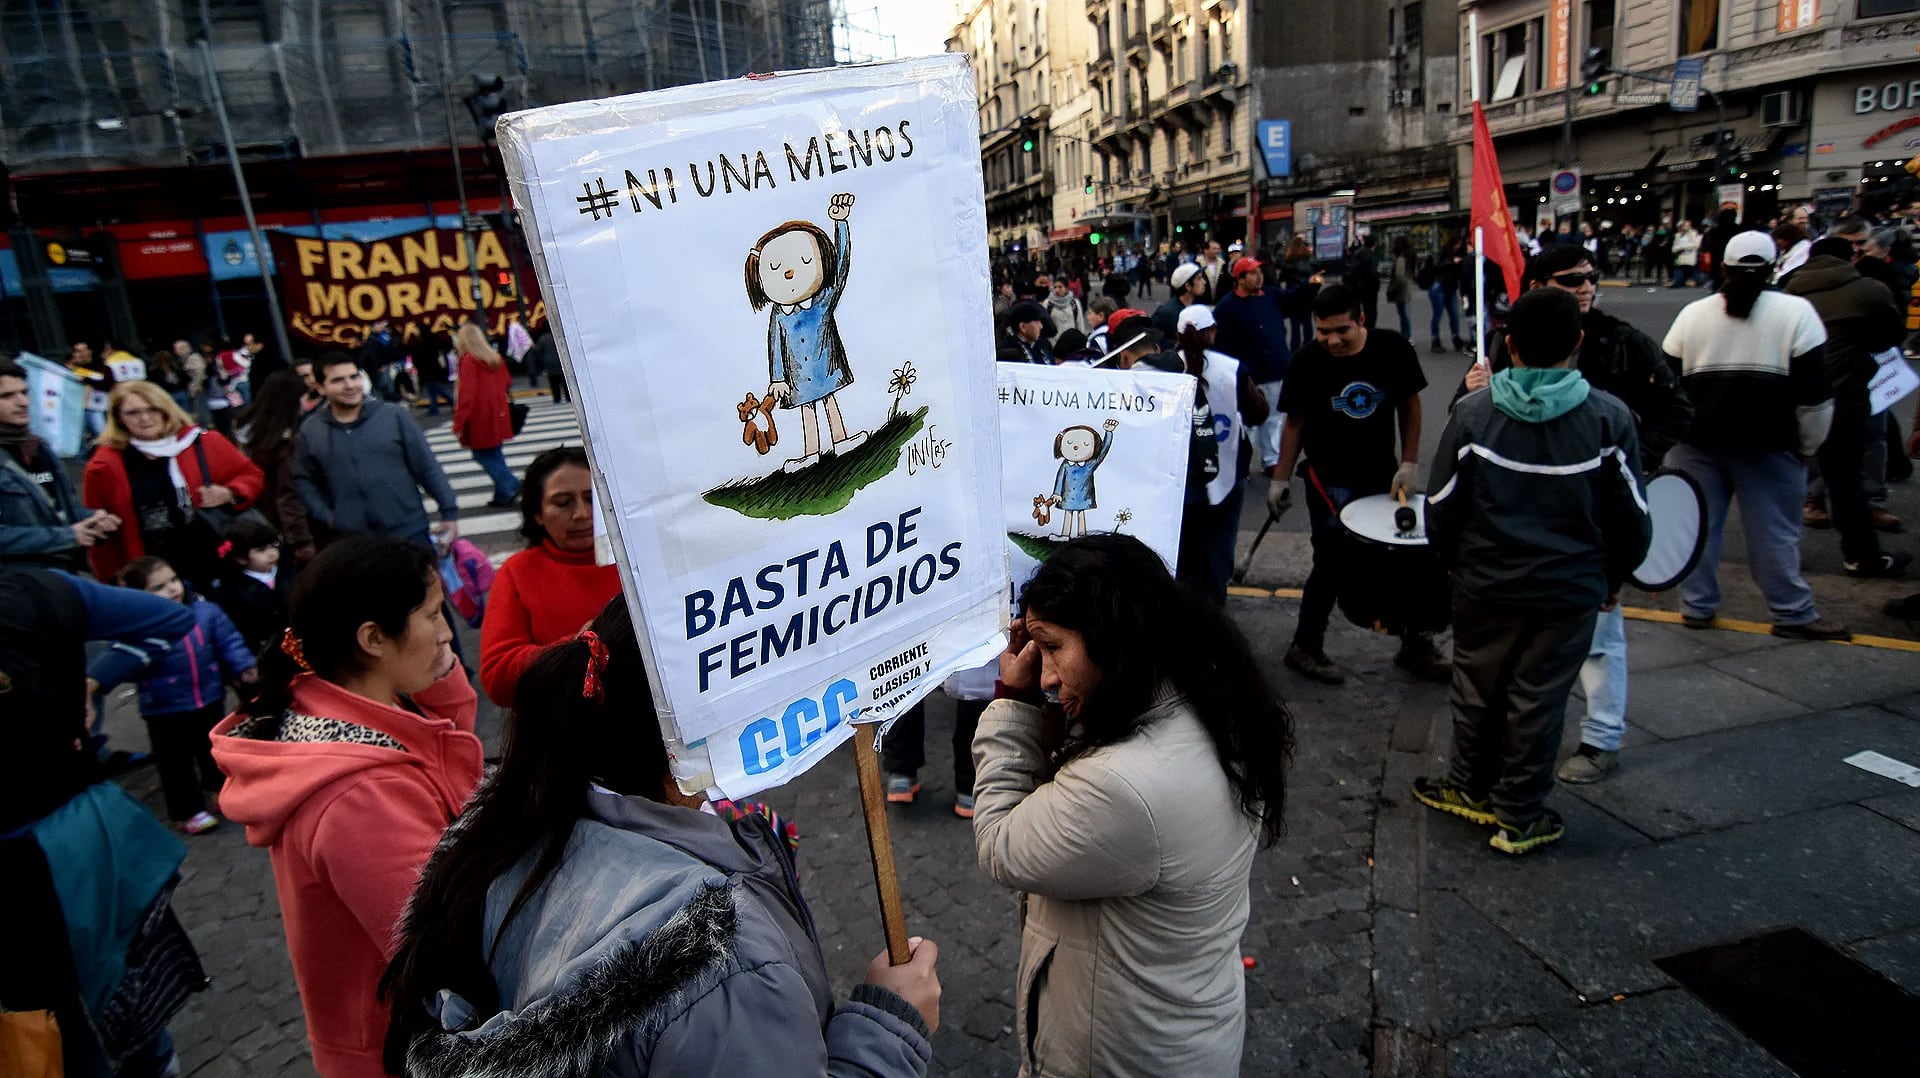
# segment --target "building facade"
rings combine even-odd
[[[496,76],[508,109],[835,62],[833,0],[574,0],[565,4],[522,0],[22,0],[0,8],[0,155],[9,173],[7,245],[0,249],[1,332],[15,345],[51,352],[110,331],[117,343],[262,329],[266,302],[214,106],[216,80],[261,225],[357,235],[381,226],[460,227],[454,164],[474,214],[498,214],[505,188],[465,98]],[[47,265],[48,243],[87,255],[86,265]]]
[[[1288,7],[1237,0],[978,0],[963,11],[949,48],[970,54],[978,79],[991,241],[1001,252],[1089,242],[1094,235],[1141,247],[1198,250],[1211,240],[1277,247],[1317,226],[1337,225],[1340,248],[1364,230],[1430,227],[1453,214],[1454,10],[1418,0],[1368,0],[1357,4]],[[1037,94],[1030,80],[1042,70],[1051,76]],[[1040,154],[1025,153],[1037,130]]]
[[[1516,216],[1529,223],[1553,221],[1548,180],[1564,164],[1578,167],[1581,199],[1574,224],[1645,226],[1682,216],[1699,222],[1726,206],[1747,221],[1766,221],[1788,203],[1811,202],[1824,220],[1856,208],[1878,211],[1912,191],[1900,165],[1920,148],[1920,0],[1467,0],[1458,6],[1460,40],[1459,121],[1454,137],[1463,192],[1472,167],[1467,112],[1474,52],[1466,47],[1468,15],[1477,14],[1482,97]],[[1701,93],[1694,111],[1674,111],[1670,95],[1677,69],[1683,77],[1698,71]],[[1612,68],[1644,77],[1605,73],[1589,82],[1582,74],[1591,49]]]

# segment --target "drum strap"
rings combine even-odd
[[[1311,488],[1315,491],[1331,513],[1338,515],[1340,507],[1335,505],[1318,477],[1316,471],[1310,462],[1305,469],[1307,481]]]

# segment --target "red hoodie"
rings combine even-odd
[[[382,1051],[389,1010],[377,998],[377,982],[395,946],[394,934],[420,872],[433,848],[481,781],[484,758],[481,742],[473,733],[477,697],[459,665],[446,677],[412,699],[426,717],[367,699],[310,674],[294,680],[292,705],[277,725],[236,712],[212,731],[212,754],[229,779],[221,794],[222,813],[245,825],[248,843],[270,850],[292,964],[303,1002],[315,1069],[328,1078],[383,1078]]]

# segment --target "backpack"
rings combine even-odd
[[[1432,259],[1422,260],[1414,275],[1415,284],[1423,291],[1431,289],[1437,280],[1437,271]]]

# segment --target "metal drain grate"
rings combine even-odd
[[[1920,1065],[1920,998],[1797,926],[1655,960],[1657,966],[1803,1078],[1882,1078],[1915,1074]]]

